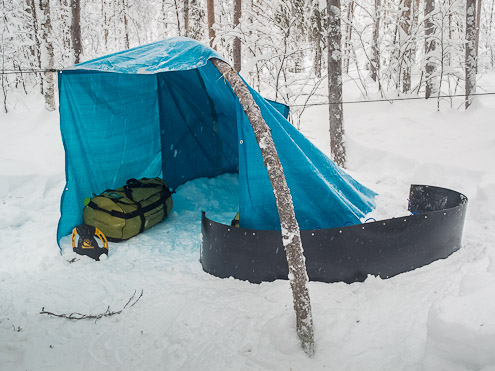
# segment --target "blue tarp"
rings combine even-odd
[[[108,189],[120,187],[130,178],[161,176],[173,188],[199,177],[211,177],[230,172],[239,174],[239,204],[241,227],[257,229],[280,229],[278,214],[272,189],[252,128],[237,98],[228,84],[208,59],[221,58],[215,51],[191,39],[177,37],[117,53],[80,64],[59,73],[60,115],[61,130],[66,156],[66,185],[61,202],[61,215],[57,235],[58,240],[82,222],[83,199]],[[357,182],[332,162],[286,120],[286,106],[268,101],[250,89],[272,134],[294,203],[296,215],[301,229],[329,228],[358,223],[374,206],[375,193]]]

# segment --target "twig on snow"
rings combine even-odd
[[[66,313],[59,314],[44,310],[46,309],[43,307],[40,313],[41,314],[53,316],[61,318],[65,318],[71,320],[95,319],[95,322],[104,317],[108,317],[119,314],[129,306],[129,308],[133,306],[140,300],[143,295],[143,289],[138,297],[135,300],[136,292],[135,290],[133,294],[123,308],[117,311],[111,311],[109,305],[106,311],[102,313],[98,314],[84,314],[77,312],[73,312],[69,314],[64,314]]]

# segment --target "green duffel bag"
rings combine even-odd
[[[130,179],[125,186],[112,190],[106,190],[101,194],[92,198],[84,209],[83,214],[84,223],[96,227],[102,231],[109,241],[116,242],[126,240],[163,221],[171,212],[173,205],[171,193],[166,183],[161,178],[143,178],[139,180]]]

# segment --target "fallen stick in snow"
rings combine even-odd
[[[133,301],[136,294],[135,290],[133,294],[123,308],[118,311],[110,311],[110,306],[108,306],[106,311],[102,313],[95,315],[91,315],[93,314],[88,315],[76,312],[73,312],[69,314],[59,314],[44,310],[46,309],[43,307],[40,313],[41,314],[53,316],[61,318],[65,318],[71,320],[95,319],[95,322],[104,317],[108,317],[119,314],[125,309],[129,306],[129,308],[133,306],[140,300],[143,295],[143,290],[142,290],[139,297]]]

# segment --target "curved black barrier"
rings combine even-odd
[[[460,248],[467,203],[467,197],[457,192],[442,188],[423,185],[412,185],[410,190],[409,209],[413,215],[362,224],[329,229],[301,231],[301,235],[309,278],[313,281],[330,282],[348,282],[364,281],[369,274],[386,278],[426,265],[438,259],[446,258]],[[288,278],[288,268],[280,231],[255,230],[232,227],[209,220],[203,211],[202,225],[201,263],[206,272],[221,278],[231,277],[256,283]]]

